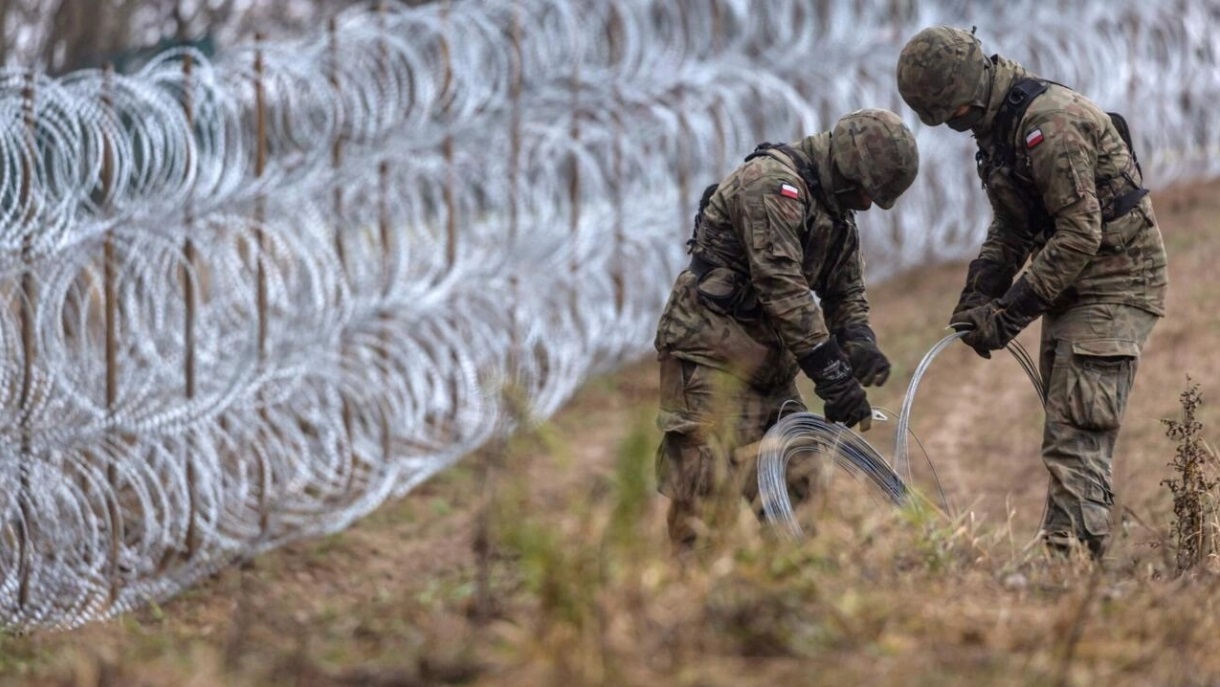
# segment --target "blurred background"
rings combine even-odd
[[[360,3],[349,0],[5,0],[0,3],[0,25],[3,29],[0,45],[0,64],[35,66],[57,75],[83,68],[100,68],[110,62],[120,71],[129,71],[168,47],[195,46],[207,54],[252,38],[259,31],[274,39],[325,26],[326,19],[342,8]],[[419,0],[408,0],[407,4],[420,4]]]

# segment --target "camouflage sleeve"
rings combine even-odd
[[[757,298],[788,350],[798,357],[807,353],[829,336],[822,315],[803,272],[803,251],[800,234],[804,221],[804,204],[798,200],[780,195],[781,182],[770,176],[759,181],[757,192],[752,189],[743,193],[740,223],[743,233],[742,240]]]
[[[1014,214],[1014,209],[996,198],[989,188],[988,193],[993,211],[993,217],[978,255],[978,259],[995,265],[997,269],[1008,275],[1009,281],[1024,264],[1032,250],[1033,242],[1029,232],[1024,230],[1026,220]]]
[[[1101,212],[1094,181],[1096,151],[1084,129],[1085,121],[1063,110],[1055,110],[1027,121],[1022,133],[1031,165],[1031,174],[1047,211],[1054,219],[1054,233],[1030,265],[1027,277],[1034,291],[1046,302],[1052,301],[1071,285],[1099,248],[1102,236]]]
[[[869,308],[864,281],[864,263],[860,247],[858,228],[853,221],[848,221],[845,226],[837,228],[821,273],[815,286],[815,290],[821,300],[825,323],[830,331],[839,331],[848,325],[869,323]]]

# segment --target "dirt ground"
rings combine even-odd
[[[651,451],[657,387],[654,363],[647,359],[585,385],[560,414],[534,435],[507,447],[514,460],[484,483],[484,465],[506,447],[488,447],[338,535],[291,545],[219,574],[172,600],[110,622],[70,632],[0,637],[0,685],[435,684],[655,684],[650,680],[534,671],[557,663],[540,637],[555,634],[565,615],[544,616],[538,608],[564,608],[565,588],[531,587],[530,549],[511,557],[479,537],[486,493],[525,522],[540,523],[535,539],[575,542],[617,516],[598,505],[620,486],[625,446]],[[1165,573],[1162,551],[1173,510],[1164,481],[1173,449],[1160,420],[1176,416],[1188,376],[1200,384],[1206,401],[1200,415],[1208,437],[1217,437],[1220,312],[1213,303],[1220,252],[1220,183],[1156,193],[1155,200],[1170,257],[1169,316],[1158,324],[1145,350],[1114,463],[1117,497],[1126,512],[1113,566],[1133,572],[1112,585],[1142,584]],[[937,359],[920,388],[911,425],[927,453],[912,444],[912,479],[925,490],[934,489],[933,468],[949,505],[952,527],[994,528],[1010,541],[988,549],[990,556],[1017,559],[1033,537],[1041,514],[1046,478],[1038,456],[1042,416],[1033,388],[1015,361],[1001,354],[986,362],[957,344]],[[1046,654],[1031,648],[1021,669],[1012,671],[990,630],[970,630],[944,640],[896,630],[892,619],[869,640],[807,645],[796,656],[758,657],[746,650],[719,670],[700,668],[700,648],[646,669],[660,684],[762,684],[819,666],[827,680],[834,674],[878,684],[935,684],[937,674],[986,675],[1009,666],[1005,684],[1038,684]],[[964,276],[963,264],[915,270],[869,289],[879,340],[895,365],[889,384],[869,395],[875,405],[897,414],[910,376],[928,348],[940,338]],[[629,607],[637,597],[650,599],[649,618],[669,598],[664,581],[677,579],[715,586],[708,578],[671,577],[663,534],[663,499],[653,494],[637,504],[631,566],[643,591],[595,590],[599,609]],[[1014,573],[967,560],[919,593],[928,597],[915,615],[936,618],[937,597],[948,603],[980,578],[976,612],[987,615],[988,599]],[[1051,597],[1008,632],[1004,651],[1018,655],[1057,622],[1055,598]],[[633,638],[615,637],[615,613],[602,621],[604,641],[648,647],[668,621],[632,626]],[[893,430],[879,425],[867,437],[887,458],[893,454]],[[1146,678],[1164,684],[1201,684],[1159,674],[1153,666],[1130,674],[1136,685]],[[580,551],[559,545],[546,560],[580,561]],[[1101,672],[1078,676],[1065,669],[1065,684],[1087,684]],[[1145,640],[1155,646],[1171,640],[1144,628]],[[860,598],[887,599],[862,581]],[[1036,327],[1019,340],[1036,352]],[[1012,676],[1026,669],[1035,671],[1027,683]],[[896,666],[892,656],[907,657],[907,667]],[[674,601],[671,617],[686,606]],[[885,553],[891,563],[904,553]]]

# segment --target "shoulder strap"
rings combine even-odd
[[[775,157],[769,152],[776,149],[790,159],[798,174],[807,187],[811,195],[821,197],[822,193],[822,187],[819,174],[815,166],[802,154],[789,145],[782,143],[774,144],[767,142],[762,142],[743,160],[747,162],[757,157],[766,156]]]
[[[1051,82],[1032,78],[1023,78],[1013,84],[997,112],[995,122],[997,154],[1001,163],[1010,166],[1016,163],[1016,149],[1014,141],[1016,127],[1033,100],[1047,90]]]
[[[1111,120],[1131,155],[1132,161],[1142,177],[1143,173],[1134,148],[1129,125],[1124,116],[1117,112],[1106,112]]]
[[[697,210],[694,217],[691,238],[686,242],[687,248],[687,252],[690,253],[696,244],[703,225],[703,215],[709,204],[711,199],[718,187],[718,183],[714,183],[707,186],[702,193],[699,201]]]

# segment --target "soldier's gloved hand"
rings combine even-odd
[[[958,331],[965,331],[969,333],[961,340],[969,346],[981,357],[985,359],[991,359],[990,349],[982,344],[982,339],[990,338],[982,332],[991,327],[996,315],[995,308],[992,301],[987,301],[980,305],[960,311],[955,311],[950,320],[950,327]]]
[[[968,326],[971,330],[962,338],[964,342],[985,357],[983,351],[998,350],[1005,347],[1021,331],[1046,310],[1048,305],[1033,290],[1026,279],[1023,277],[1017,280],[1004,296],[985,305],[965,311],[954,318],[953,326]]]
[[[950,316],[949,327],[960,331],[976,329],[978,325],[975,321],[976,317],[982,320],[983,312],[975,313],[967,317],[965,313],[988,305],[992,299],[981,293],[967,289],[963,291],[957,305]],[[973,347],[977,354],[986,359],[990,359],[990,352],[984,348]]]
[[[950,326],[954,326],[958,315],[966,311],[986,304],[1004,293],[1010,288],[1012,281],[1011,274],[1003,267],[985,258],[977,258],[970,263],[967,273],[966,284],[951,315]]]
[[[825,401],[825,417],[832,422],[840,422],[850,427],[871,416],[871,410],[865,390],[853,376],[850,362],[834,339],[830,338],[812,351],[798,359],[801,368],[815,384],[815,393]]]
[[[878,347],[875,334],[867,324],[853,324],[844,327],[836,332],[834,338],[848,358],[855,378],[864,386],[883,385],[888,378],[891,368],[890,362]]]
[[[950,322],[951,326],[959,314],[971,309],[984,305],[990,302],[992,298],[982,293],[975,291],[963,291],[956,306],[952,312]]]

